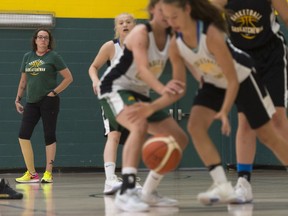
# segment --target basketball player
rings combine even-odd
[[[115,18],[114,23],[115,35],[115,39],[107,42],[103,44],[94,60],[91,65],[89,69],[89,75],[91,79],[94,93],[97,95],[97,87],[99,83],[98,72],[103,65],[107,62],[108,67],[109,66],[114,63],[115,59],[122,54],[123,42],[125,38],[132,29],[136,24],[135,18],[130,14],[126,13],[122,13]],[[119,131],[110,124],[109,119],[105,115],[105,110],[101,106],[104,124],[105,134],[103,135],[107,136],[107,140],[105,146],[103,155],[104,159],[104,165],[106,180],[105,179],[104,194],[106,195],[110,195],[115,193],[122,183],[115,174],[117,151],[118,145],[119,143],[124,144],[129,132],[126,129],[122,128],[122,131]]]
[[[210,138],[208,132],[210,126],[214,120],[220,120],[222,124],[221,130],[224,135],[230,135],[230,126],[228,118],[228,114],[234,102],[234,100],[239,112],[243,113],[254,130],[261,142],[271,149],[281,162],[287,167],[288,163],[288,142],[284,140],[272,124],[271,118],[275,111],[272,101],[266,89],[261,83],[257,76],[250,57],[245,53],[234,47],[232,43],[227,39],[226,33],[226,26],[221,14],[218,9],[207,0],[163,0],[162,8],[165,18],[173,29],[177,32],[171,41],[170,57],[172,64],[173,70],[182,73],[185,69],[185,62],[203,76],[203,85],[196,96],[190,114],[188,125],[188,130],[191,136],[193,142],[202,160],[207,167],[214,182],[211,188],[206,192],[198,194],[198,199],[202,204],[225,203],[230,203],[239,202],[238,198],[232,186],[227,180],[223,167],[221,165],[221,158]]]
[[[185,72],[173,74],[173,79],[165,85],[158,80],[164,69],[168,56],[168,50],[171,36],[168,28],[168,24],[162,15],[161,4],[160,0],[150,0],[148,7],[151,18],[149,22],[145,24],[139,24],[128,34],[124,41],[124,47],[123,54],[116,60],[114,65],[107,69],[100,82],[98,96],[103,107],[109,119],[110,123],[119,123],[130,131],[128,138],[125,143],[123,151],[122,173],[123,183],[120,191],[116,193],[115,202],[116,206],[125,211],[148,211],[150,206],[178,206],[178,201],[157,195],[156,189],[163,177],[163,176],[151,170],[140,192],[135,188],[135,184],[138,164],[140,159],[141,148],[146,138],[147,134],[157,134],[172,135],[182,149],[184,149],[188,142],[188,137],[172,117],[162,110],[164,108],[173,103],[183,96],[185,91]],[[151,102],[149,95],[150,88],[160,95],[157,99]],[[139,117],[134,118],[133,112],[138,112],[138,104],[140,108],[144,107],[143,111]]]
[[[288,139],[288,124],[286,112],[287,102],[287,54],[285,38],[280,31],[280,26],[277,20],[274,9],[275,8],[287,27],[288,25],[288,4],[286,0],[274,0],[270,1],[266,0],[228,0],[212,0],[223,8],[225,5],[229,12],[228,20],[231,41],[237,47],[245,51],[252,57],[255,62],[255,67],[262,82],[265,84],[275,106],[276,111],[272,118],[272,123],[286,141]],[[254,130],[250,126],[245,115],[241,111],[238,114],[238,126],[236,138],[236,147],[238,180],[235,189],[241,203],[251,202],[253,198],[252,189],[250,183],[251,174],[253,167],[253,163],[256,151],[256,135]]]

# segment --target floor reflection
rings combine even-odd
[[[253,214],[253,212],[254,204],[250,203],[251,204],[245,204],[239,205],[235,204],[231,204],[227,206],[229,214],[232,216],[252,216]]]
[[[158,207],[152,207],[146,212],[125,212],[117,208],[114,203],[114,196],[104,196],[105,210],[105,216],[162,216],[177,215],[178,211],[179,213],[179,208],[177,207],[162,207],[156,208]]]
[[[32,183],[28,184],[18,184],[16,185],[16,189],[20,192],[22,192],[24,196],[23,201],[23,211],[21,215],[24,216],[30,216],[39,215],[40,212],[42,216],[43,215],[50,216],[55,216],[55,208],[53,198],[53,184],[47,184]],[[40,201],[42,198],[39,200],[37,199],[38,197],[43,197],[44,199],[44,203]],[[43,193],[42,195],[39,193]]]

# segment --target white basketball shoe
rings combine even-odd
[[[241,204],[250,203],[253,201],[253,196],[251,184],[244,178],[243,177],[239,177],[236,185],[234,189],[235,191],[236,197],[237,197],[235,201],[231,203],[237,204]]]
[[[237,198],[234,190],[231,184],[231,182],[227,182],[225,183],[217,184],[215,183],[205,192],[198,194],[197,198],[199,202],[200,202],[205,205],[210,205],[218,203],[232,203]]]

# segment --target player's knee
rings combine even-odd
[[[131,134],[131,132],[136,133],[140,135],[140,134],[144,134],[147,133],[148,128],[148,124],[147,121],[138,121],[129,128],[130,132]]]
[[[198,134],[200,129],[199,125],[191,122],[189,122],[187,126],[187,129],[190,135],[193,136],[197,135]]]
[[[184,132],[180,133],[179,133],[177,138],[175,138],[178,144],[181,148],[183,150],[185,149],[188,144],[189,140],[189,139],[186,133]]]
[[[259,141],[268,147],[268,148],[273,149],[274,149],[275,145],[277,145],[278,141],[281,139],[279,135],[274,133],[269,134],[265,133],[261,133],[259,134],[258,132],[258,137]]]
[[[286,114],[283,116],[282,116],[276,112],[273,116],[272,118],[272,122],[274,126],[277,130],[280,130],[284,128],[285,124],[287,124],[287,119],[285,115],[286,115]]]

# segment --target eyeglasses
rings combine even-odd
[[[36,37],[40,40],[49,40],[49,37],[47,36],[40,36],[42,35]]]

